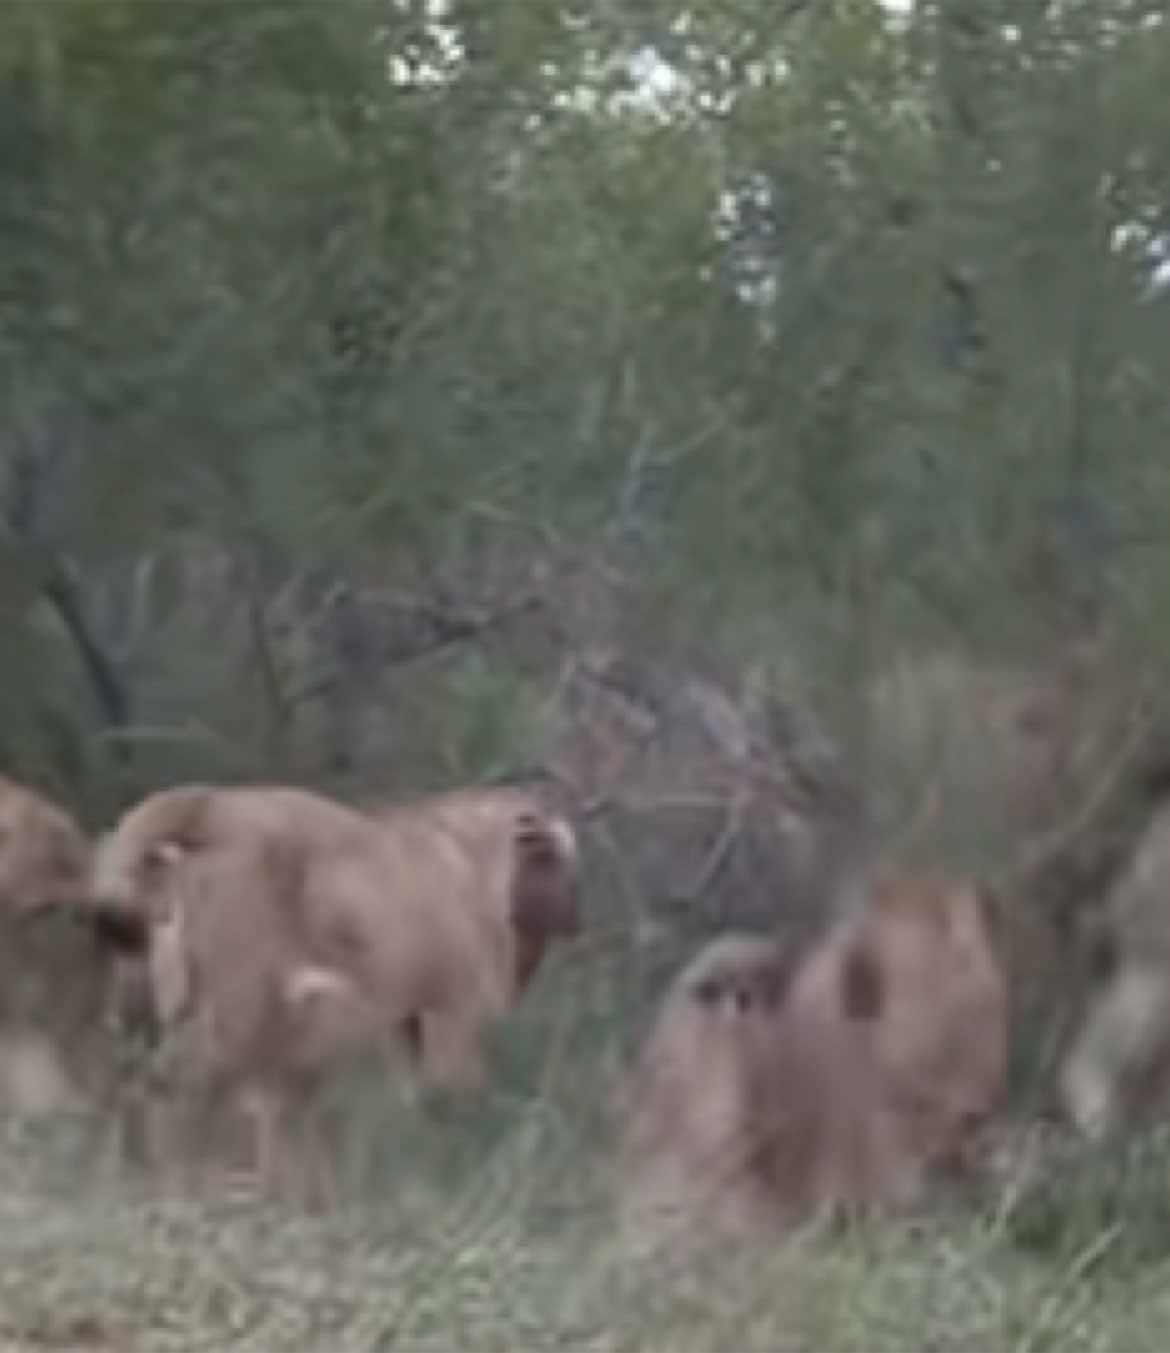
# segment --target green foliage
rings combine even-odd
[[[527,527],[532,559],[561,547],[607,557],[652,639],[793,653],[847,696],[885,651],[936,644],[1026,656],[1107,613],[1124,643],[1164,664],[1165,305],[1145,302],[1149,241],[1164,224],[1170,169],[1160,95],[1170,62],[1167,28],[1139,6],[989,9],[970,22],[952,6],[921,4],[895,23],[878,4],[640,6],[628,11],[452,3],[439,20],[421,3],[143,5],[66,0],[5,6],[0,26],[0,388],[4,389],[4,509],[16,554],[73,560],[84,582],[194,539],[266,563],[263,603],[301,570],[321,567],[396,584],[461,566],[461,539],[488,519],[511,524],[482,550],[488,576]],[[167,663],[121,664],[138,705],[227,734],[264,725],[262,682],[234,714],[222,707],[249,660],[245,626],[232,654],[187,655],[184,622],[172,614]],[[515,685],[510,698],[452,692],[471,712],[433,719],[432,766],[487,766],[518,740],[531,692]],[[648,94],[629,73],[651,47],[672,64],[672,79]],[[16,521],[17,468],[31,466],[39,503],[30,520]],[[12,665],[12,710],[40,700]]]
[[[415,687],[412,697],[416,718],[410,738],[402,737],[402,752],[414,767],[416,778],[441,786],[472,782],[508,773],[524,763],[532,764],[538,757],[540,691],[509,663],[473,651],[457,655]]]

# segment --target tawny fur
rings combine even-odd
[[[620,1151],[623,1221],[628,1228],[691,1218],[732,1233],[784,1224],[837,1205],[858,1207],[908,1201],[916,1175],[885,1110],[865,1024],[845,1014],[843,993],[830,1008],[791,1004],[791,967],[777,943],[761,937],[726,935],[705,946],[672,983],[626,1085]]]
[[[0,776],[0,1031],[13,1055],[11,1103],[16,1112],[46,1113],[103,1100],[113,1092],[116,1078],[117,1050],[108,1019],[123,957],[118,948],[107,944],[86,904],[90,854],[89,842],[70,815],[38,793]],[[35,1078],[41,1083],[37,1093],[24,1093]],[[36,1046],[36,1058],[31,1061],[25,1050]],[[41,1069],[34,1078],[28,1069],[35,1063]]]
[[[347,1050],[389,1039],[378,1012],[341,973],[311,965],[273,882],[281,874],[280,848],[264,841],[199,851],[171,871],[166,894],[153,899],[149,945],[152,992],[160,1026],[155,1069],[163,1093],[154,1106],[165,1137],[154,1146],[171,1154],[178,1145],[184,1165],[196,1161],[226,1108],[248,1108],[255,1129],[253,1163],[266,1188],[280,1183],[291,1162],[289,1131],[306,1126],[306,1106],[319,1080]],[[300,1172],[324,1180],[324,1160],[319,1156],[302,1160]]]
[[[998,1107],[1006,1091],[1008,1048],[1008,992],[986,904],[971,882],[937,873],[887,875],[872,881],[855,910],[834,925],[793,986],[793,1002],[814,1012],[832,1009],[838,998],[843,967],[852,968],[851,987],[867,982],[877,1005],[870,1026],[876,1070],[888,1101],[912,1152],[928,1168],[961,1173],[967,1168],[982,1125]]]
[[[52,903],[77,902],[84,896],[88,877],[89,849],[85,836],[70,816],[40,794],[0,775],[0,906],[25,910]]]
[[[485,951],[497,968],[500,982],[513,1002],[532,979],[551,944],[579,931],[579,854],[575,835],[567,819],[548,810],[537,794],[510,786],[454,790],[404,803],[380,805],[369,810],[388,834],[429,823],[451,832],[472,860],[479,882],[470,899],[484,923]]]
[[[778,944],[761,937],[727,935],[706,945],[672,982],[629,1076],[622,1099],[621,1172],[624,1216],[645,1216],[647,1209],[731,1220],[736,1227],[785,1222],[829,1207],[905,1209],[924,1199],[932,1168],[962,1161],[975,1125],[995,1108],[1003,1091],[1006,1073],[1006,989],[980,899],[968,884],[936,877],[888,879],[871,885],[855,911],[842,919],[798,962],[786,962]]]
[[[268,897],[261,910],[276,908],[306,962],[344,974],[365,1001],[378,1011],[385,1028],[404,1032],[404,1044],[416,1049],[424,1081],[432,1086],[460,1090],[479,1088],[486,1076],[483,1030],[506,1011],[514,988],[514,963],[501,948],[500,935],[481,899],[492,895],[491,856],[475,854],[441,814],[393,809],[394,828],[309,791],[279,787],[226,788],[186,786],[152,795],[126,814],[98,851],[94,890],[110,906],[128,907],[145,917],[157,905],[177,861],[223,846],[268,843],[280,868],[267,882],[239,900],[242,907],[257,909],[256,892]]]
[[[766,1077],[767,1044],[775,1035],[775,1001],[788,977],[783,955],[776,943],[759,936],[728,934],[705,945],[672,981],[619,1091],[620,1132],[618,1168],[623,1223],[632,1230],[680,1222],[701,1213],[727,1230],[761,1222],[771,1204],[762,1160],[768,1128],[758,1113]]]

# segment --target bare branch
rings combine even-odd
[[[105,722],[111,728],[123,728],[128,721],[130,708],[129,693],[113,659],[99,643],[88,622],[78,592],[63,563],[55,561],[41,587],[42,594],[55,609],[78,652]],[[127,760],[127,751],[123,748],[116,754]]]
[[[1070,819],[1027,843],[1012,862],[995,879],[992,885],[998,889],[1026,883],[1052,864],[1095,822],[1138,759],[1155,721],[1155,711],[1149,703],[1138,701],[1131,715],[1131,726],[1117,752]]]

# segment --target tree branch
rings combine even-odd
[[[41,593],[57,612],[78,653],[104,720],[109,727],[119,729],[127,726],[130,710],[129,694],[114,661],[98,641],[87,621],[80,598],[63,562],[55,559],[41,585]],[[114,744],[116,756],[125,761],[130,759],[128,745],[120,742]]]

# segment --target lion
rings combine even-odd
[[[346,1052],[367,1045],[388,1045],[390,1033],[377,1010],[343,973],[310,962],[281,899],[282,848],[269,841],[232,843],[198,853],[171,871],[165,891],[154,895],[147,925],[150,988],[159,1029],[152,1067],[152,1150],[179,1151],[184,1166],[207,1155],[203,1149],[234,1108],[245,1110],[253,1123],[252,1168],[264,1189],[282,1187],[291,1178],[317,1192],[332,1189],[322,1152],[294,1161],[291,1138],[299,1133],[306,1151],[319,1146],[311,1134],[310,1101],[321,1080]]]
[[[0,776],[0,1103],[22,1117],[85,1110],[114,1093],[118,1063],[116,1036],[111,1024],[115,987],[128,963],[138,962],[141,950],[136,935],[94,916],[86,904],[90,857],[89,841],[72,816],[33,790]]]
[[[1059,1073],[1059,1093],[1065,1113],[1073,1125],[1089,1139],[1103,1139],[1122,1124],[1164,1112],[1170,1090],[1170,808],[1164,808],[1155,815],[1107,897],[1097,955],[1096,988]]]
[[[624,1189],[636,1215],[649,1204],[665,1214],[699,1211],[748,1230],[837,1211],[910,1211],[925,1201],[936,1172],[964,1171],[973,1133],[998,1104],[1006,1084],[1006,986],[981,897],[972,884],[929,875],[879,879],[866,890],[858,907],[838,920],[799,957],[768,936],[725,935],[707,944],[672,982],[625,1086],[619,1149]]]
[[[705,1227],[730,1235],[753,1234],[839,1207],[861,1207],[900,1202],[910,1196],[917,1176],[884,1103],[869,1036],[868,977],[850,967],[839,967],[835,1006],[827,1010],[792,1003],[792,989],[801,965],[773,938],[732,932],[707,943],[672,981],[623,1088],[619,1148],[622,1224],[635,1230],[701,1215]]]
[[[307,790],[272,786],[222,787],[193,784],[154,793],[125,814],[98,853],[94,886],[104,911],[149,915],[165,903],[171,877],[191,860],[215,848],[266,842],[278,851],[279,869],[239,897],[238,905],[255,913],[259,929],[278,911],[306,963],[344,976],[361,998],[379,1011],[383,1028],[394,1032],[426,1088],[464,1093],[480,1089],[487,1077],[483,1030],[507,1010],[515,976],[490,957],[497,932],[475,898],[484,890],[483,861],[467,850],[458,835],[433,815],[406,815],[391,832],[359,812]]]
[[[618,1143],[623,1222],[636,1227],[704,1210],[729,1231],[759,1224],[767,1207],[762,1160],[767,1128],[758,1118],[766,1041],[775,1034],[776,1010],[789,978],[788,964],[780,945],[761,935],[729,933],[707,943],[677,974],[664,994],[651,1026],[619,1088],[617,1104],[621,1118]]]
[[[865,1009],[873,1042],[873,1055],[886,1097],[910,1148],[928,1174],[960,1179],[970,1174],[983,1128],[1007,1094],[1009,991],[998,947],[999,927],[991,900],[972,881],[935,871],[917,873],[882,872],[868,883],[857,906],[834,924],[793,984],[793,1002],[814,1012],[835,1012],[842,969],[850,970],[848,985]]]
[[[89,845],[82,831],[69,814],[33,790],[0,775],[0,906],[21,911],[52,904],[76,902],[85,895],[89,864]]]

